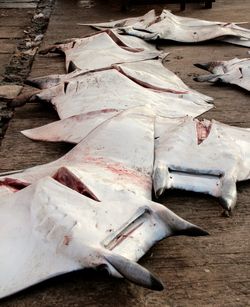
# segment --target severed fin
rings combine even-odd
[[[160,291],[164,289],[164,287],[161,281],[150,272],[146,269],[137,263],[130,260],[120,255],[112,253],[107,253],[104,257],[106,261],[116,269],[123,277],[132,282],[136,284],[152,290]]]

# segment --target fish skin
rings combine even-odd
[[[82,25],[91,26],[98,29],[115,28],[119,28],[123,27],[132,26],[138,23],[142,23],[140,22],[147,24],[153,22],[157,16],[155,12],[155,10],[151,10],[144,15],[137,17],[127,18],[115,21],[100,23],[91,24],[79,23],[79,25]]]
[[[250,47],[250,30],[245,28],[240,27],[235,23],[231,23],[211,21],[201,20],[200,19],[177,16],[167,10],[163,10],[161,15],[151,18],[151,21],[147,23],[138,21],[141,17],[128,24],[124,23],[116,26],[115,22],[110,23],[106,23],[106,28],[111,27],[115,27],[127,34],[147,40],[152,40],[163,39],[176,41],[184,43],[195,43],[213,39],[220,40],[224,42],[240,45],[244,47]],[[103,28],[105,28],[105,24],[101,24]],[[94,26],[98,26],[98,24],[94,24]],[[93,26],[93,23],[88,25]]]
[[[109,119],[118,114],[121,110],[111,109],[107,109],[94,112],[85,113],[77,115],[57,121],[50,123],[50,124],[35,128],[21,131],[22,134],[31,139],[36,140],[42,141],[61,142],[63,141],[77,144],[84,138],[94,129],[105,121]]]
[[[130,79],[115,69],[98,71],[88,74],[82,76],[78,79],[74,79],[64,84],[60,84],[52,88],[43,90],[31,98],[52,103],[61,119],[83,113],[107,109],[118,109],[122,110],[133,107],[142,106],[148,104],[152,106],[158,115],[169,116],[182,116],[187,114],[193,116],[199,115],[214,107],[204,100],[202,95],[197,97],[196,101],[192,101],[192,94],[186,99],[184,94],[176,94],[159,91],[143,87]],[[105,90],[106,96],[101,95]],[[111,89],[110,84],[114,84]]]
[[[175,119],[157,118],[155,127],[156,127],[155,159],[154,164],[153,183],[155,192],[157,196],[161,195],[166,189],[171,189],[175,188],[198,192],[207,193],[215,197],[218,197],[222,206],[226,212],[231,212],[236,204],[237,197],[236,182],[249,179],[250,173],[250,129],[234,127],[223,124],[213,120],[202,122],[210,128],[204,139],[199,141],[197,138],[197,124],[202,123],[197,120],[190,117]],[[193,159],[188,159],[191,155]]]
[[[97,127],[84,139],[76,146],[64,156],[57,160],[47,164],[30,168],[12,175],[7,175],[0,177],[0,189],[6,190],[4,183],[7,180],[12,180],[12,186],[16,180],[25,184],[30,184],[45,176],[53,176],[57,170],[61,167],[73,166],[82,171],[86,172],[86,174],[91,173],[91,166],[95,168],[97,172],[93,172],[92,178],[96,178],[96,174],[103,174],[106,179],[110,177],[113,182],[120,183],[120,190],[125,189],[131,189],[135,194],[138,193],[151,198],[151,192],[152,186],[151,177],[153,166],[154,144],[154,114],[150,108],[134,108],[120,113]],[[91,180],[91,176],[86,176],[86,180]],[[124,140],[126,143],[126,150],[124,150]],[[143,154],[147,151],[147,155]]]
[[[129,46],[123,42],[129,43],[129,39],[120,39],[115,32],[108,31],[102,31],[102,32],[83,38],[75,39],[70,43],[52,46],[41,52],[43,54],[50,52],[57,53],[65,55],[65,59],[66,71],[69,72],[70,65],[82,70],[84,71],[88,71],[106,68],[110,67],[113,64],[117,64],[127,62],[139,61],[143,60],[157,58],[164,52],[154,49],[150,43],[148,48],[144,41],[141,44],[142,48],[138,47],[138,39],[135,44],[134,39],[130,40],[133,46]],[[132,47],[136,45],[137,43],[137,47]],[[95,56],[93,59],[93,52]]]
[[[112,65],[112,69],[115,69],[138,84],[144,87],[162,92],[166,92],[178,94],[181,94],[188,99],[192,101],[205,101],[209,103],[213,102],[213,98],[200,93],[188,87],[179,77],[169,70],[163,65],[162,60],[146,60],[148,61],[143,61],[121,64],[116,64]],[[80,70],[78,70],[68,74],[56,75],[52,75],[28,80],[28,84],[42,89],[47,89],[60,84],[60,83],[67,82],[73,80],[79,80],[88,74],[94,73],[95,71],[86,73]]]
[[[236,85],[250,92],[250,58],[246,58],[242,59],[235,58],[228,61],[220,61],[212,62],[201,64],[194,64],[196,67],[207,70],[213,74],[207,75],[202,75],[193,79],[199,82],[207,81],[214,83],[221,83]]]
[[[199,93],[185,85],[182,80],[173,73],[163,66],[162,61],[151,60],[153,61],[148,61],[116,65],[112,68],[123,74],[134,82],[147,88],[161,92],[166,92],[175,93],[189,100],[199,103],[211,103],[213,99],[205,95]],[[116,113],[121,111],[114,108],[112,109],[103,109],[96,111],[71,116],[59,121],[40,127],[21,131],[24,135],[34,140],[53,141],[53,142],[62,141],[73,143],[78,143],[96,126],[108,118],[112,117]],[[75,80],[73,81],[80,80],[85,78],[98,76],[98,73],[89,73],[88,75],[80,71],[70,75],[67,80],[67,75],[55,76],[51,76],[52,80],[59,79],[66,81]],[[63,84],[60,84],[50,90],[46,89],[37,95],[42,100],[51,100],[51,97],[56,96],[59,93],[65,94],[65,89],[63,89]],[[132,84],[134,83],[129,82],[127,87]],[[42,79],[38,78],[37,83]],[[52,93],[50,98],[48,93]],[[46,80],[50,79],[49,75]],[[98,80],[98,86],[100,83]],[[85,99],[87,96],[85,93]]]

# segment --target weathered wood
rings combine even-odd
[[[6,65],[7,65],[10,57],[10,54],[1,54],[0,52],[0,75],[4,73]]]
[[[22,1],[18,1],[16,0],[15,2],[11,1],[6,1],[0,2],[0,8],[10,9],[14,8],[25,9],[36,8],[37,4],[37,1],[28,1],[28,0],[24,2]]]
[[[228,218],[220,217],[221,210],[217,200],[207,196],[179,191],[168,191],[159,201],[183,217],[207,229],[211,235],[203,238],[189,238],[179,237],[160,242],[142,259],[141,263],[158,274],[166,285],[166,290],[160,293],[154,292],[137,287],[122,280],[113,279],[93,272],[80,272],[46,282],[4,301],[2,306],[113,306],[220,306],[242,307],[249,306],[250,286],[250,247],[249,236],[250,228],[249,217],[250,182],[238,183],[238,202],[232,217]],[[194,76],[203,72],[192,64],[214,60],[227,60],[235,56],[247,57],[247,49],[231,45],[216,43],[206,44],[194,46],[175,44],[162,45],[161,48],[171,53],[166,59],[166,66],[177,73],[188,85],[215,98],[215,108],[203,116],[244,127],[250,127],[249,94],[239,89],[226,86],[221,87],[192,81]],[[51,108],[41,104],[29,103],[25,107],[18,109],[9,127],[0,152],[0,169],[4,171],[23,168],[51,161],[61,156],[70,149],[72,145],[32,142],[20,134],[20,130],[41,125],[55,120],[58,116]],[[87,27],[76,26],[77,22],[99,22],[111,19],[124,18],[117,1],[104,2],[100,0],[96,0],[96,6],[90,9],[80,9],[78,1],[59,1],[50,22],[43,46],[50,44],[55,40],[79,36],[92,31]],[[250,9],[250,1],[217,0],[212,10],[197,10],[197,5],[188,5],[186,11],[181,15],[213,20],[242,21],[250,18],[246,14]],[[63,57],[53,56],[39,56],[35,59],[31,77],[53,73],[64,72]],[[153,7],[152,6],[136,6],[129,14],[137,17]],[[176,11],[180,8],[176,5],[165,6]],[[159,10],[163,7],[154,6]]]
[[[0,54],[10,54],[14,52],[16,45],[14,40],[10,39],[0,39]]]

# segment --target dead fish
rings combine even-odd
[[[153,22],[157,16],[155,12],[155,10],[150,10],[149,12],[144,15],[137,17],[132,17],[119,20],[101,23],[93,24],[87,24],[79,23],[79,25],[90,25],[95,28],[99,29],[116,28],[127,27],[132,26],[138,23],[141,23],[147,25]]]
[[[84,71],[92,71],[110,67],[113,64],[117,64],[127,62],[141,61],[142,60],[157,58],[163,54],[163,52],[150,48],[145,49],[145,44],[143,43],[141,48],[130,47],[124,43],[120,39],[116,39],[108,33],[104,31],[84,38],[76,39],[69,43],[50,47],[41,53],[53,52],[65,54],[66,72],[71,72],[78,68]],[[125,38],[126,42],[128,42],[128,38]]]
[[[188,117],[176,119],[156,118],[156,130],[154,171],[153,178],[154,189],[157,196],[161,195],[165,190],[174,188],[197,192],[206,193],[219,198],[223,208],[228,212],[232,211],[236,203],[237,197],[236,182],[246,180],[250,178],[250,129],[234,127],[223,124],[213,120],[212,121],[206,120],[201,121]]]
[[[181,42],[184,43],[195,43],[215,39],[248,47],[250,47],[250,30],[245,28],[239,27],[237,24],[243,23],[232,23],[209,21],[192,18],[177,16],[166,10],[163,10],[161,15],[157,16],[148,23],[142,22],[138,19],[133,21],[129,25],[124,22],[124,25],[117,26],[114,22],[110,23],[102,23],[101,28],[117,27],[127,34],[139,37],[146,40],[150,40],[163,39]],[[98,24],[88,24],[91,26],[98,27]]]
[[[43,177],[48,176],[54,176],[58,169],[62,167],[73,167],[86,174],[84,179],[82,173],[76,176],[76,172],[67,171],[64,177],[69,178],[67,174],[71,174],[69,181],[76,182],[75,186],[77,190],[82,181],[82,189],[84,192],[84,186],[92,185],[93,177],[98,186],[97,179],[100,178],[100,185],[103,186],[103,181],[108,187],[113,185],[113,196],[110,191],[110,196],[114,198],[117,191],[130,191],[146,198],[151,199],[152,185],[152,181],[151,177],[153,168],[154,150],[154,114],[149,108],[138,108],[129,110],[122,112],[101,124],[85,137],[81,142],[65,155],[57,160],[47,164],[30,168],[10,175],[4,174],[0,179],[0,191],[12,193],[21,189]],[[97,195],[94,199],[99,199],[102,197]],[[123,147],[126,142],[126,148]],[[62,175],[59,176],[64,180]],[[70,184],[66,182],[66,185]]]
[[[203,69],[207,70],[213,74],[199,76],[194,79],[199,82],[208,81],[214,83],[219,83],[221,82],[227,84],[231,84],[236,85],[250,92],[250,58],[246,58],[242,59],[235,58],[228,61],[219,61],[211,62],[204,64],[193,64],[196,66]]]
[[[211,103],[213,99],[194,90],[189,88],[185,83],[172,72],[163,66],[162,62],[154,60],[155,61],[147,61],[117,65],[114,68],[136,83],[150,89],[165,92],[175,93],[191,101],[198,102],[206,102]],[[71,116],[44,126],[22,131],[24,135],[34,140],[51,141],[55,142],[62,141],[73,143],[78,143],[93,129],[102,122],[118,113],[121,110],[113,108],[114,109],[103,109]],[[44,87],[49,88],[51,84],[55,84],[56,80],[62,84],[53,88],[50,90],[45,90],[38,94],[39,99],[50,101],[51,98],[45,93],[49,93],[53,96],[60,95],[60,89],[63,93],[63,81],[70,80],[77,81],[87,74],[79,72],[70,73],[67,80],[67,75],[48,76],[46,77],[37,78],[30,80],[32,83],[42,88]],[[96,76],[96,73],[90,73],[90,75]],[[85,99],[87,96],[85,93]]]
[[[74,191],[57,182],[51,178],[45,177],[28,187],[2,200],[0,208],[0,221],[2,226],[0,232],[1,245],[0,254],[0,267],[1,271],[0,280],[0,298],[8,296],[49,278],[84,268],[93,268],[104,267],[112,276],[123,277],[136,284],[158,291],[164,289],[161,281],[146,269],[136,263],[156,242],[172,235],[189,235],[194,236],[207,235],[208,233],[196,226],[180,218],[165,207],[142,198],[127,197],[127,200],[97,202]]]
[[[74,115],[108,109],[122,110],[138,106],[151,105],[157,114],[164,116],[181,116],[186,115],[197,116],[211,109],[213,105],[207,103],[202,96],[190,93],[186,100],[185,94],[176,94],[144,87],[135,82],[116,69],[109,69],[86,74],[64,83],[48,89],[43,90],[32,98],[49,102],[53,105],[61,119],[67,118]]]
[[[179,77],[169,70],[162,64],[162,60],[146,60],[148,61],[132,62],[133,63],[116,64],[112,65],[112,68],[117,70],[136,83],[144,87],[161,92],[172,93],[179,95],[183,95],[187,99],[196,102],[204,101],[209,103],[213,102],[213,98],[202,94],[188,87]],[[72,81],[81,80],[84,75],[95,73],[93,72],[89,72],[87,73],[80,70],[77,70],[71,73],[59,75],[52,75],[41,77],[29,79],[27,81],[28,84],[37,87],[41,89],[47,89],[59,85],[60,83]]]

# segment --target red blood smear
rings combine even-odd
[[[20,181],[16,179],[9,178],[5,178],[4,180],[0,182],[0,186],[4,186],[14,189],[16,191],[18,191],[28,186],[29,185],[31,184],[29,183]]]

